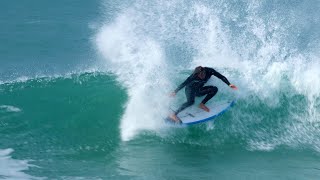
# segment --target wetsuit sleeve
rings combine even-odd
[[[230,83],[227,78],[218,72],[211,68],[208,68],[211,74],[219,78],[220,79],[229,86],[230,84]]]
[[[193,80],[193,75],[190,75],[185,81],[176,88],[174,92],[176,93],[188,84]]]

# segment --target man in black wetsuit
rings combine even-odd
[[[210,78],[213,75],[217,77],[227,84],[230,87],[235,90],[237,90],[237,87],[229,82],[226,77],[225,77],[218,72],[213,69],[214,68],[204,67],[200,66],[196,67],[193,73],[180,85],[178,87],[175,91],[171,93],[171,96],[175,96],[178,91],[185,87],[185,93],[188,101],[181,105],[181,106],[174,114],[170,115],[170,118],[176,122],[181,122],[177,116],[177,114],[186,108],[194,104],[195,100],[195,96],[202,96],[206,95],[206,96],[199,105],[199,108],[203,109],[204,111],[208,112],[211,110],[204,104],[208,101],[217,93],[218,89],[216,86],[204,86],[204,85]]]

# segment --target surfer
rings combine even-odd
[[[179,113],[186,108],[194,104],[196,96],[200,97],[206,95],[206,96],[199,105],[199,108],[203,109],[204,111],[209,112],[210,110],[205,104],[218,92],[218,88],[215,86],[204,86],[204,85],[210,78],[213,75],[219,78],[220,79],[230,87],[235,90],[237,90],[237,87],[229,82],[228,79],[212,68],[206,67],[198,66],[191,75],[170,94],[170,96],[174,97],[178,91],[185,87],[185,93],[187,98],[187,102],[184,103],[174,113],[170,115],[170,118],[176,122],[181,122],[177,115]]]

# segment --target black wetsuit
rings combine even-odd
[[[228,85],[230,85],[230,83],[227,78],[222,75],[218,72],[216,71],[212,68],[204,67],[203,70],[205,71],[205,75],[204,79],[199,78],[197,74],[193,74],[191,75],[180,85],[178,87],[174,92],[176,93],[184,87],[186,87],[185,89],[185,93],[188,101],[181,105],[181,106],[175,113],[176,115],[183,110],[188,107],[195,103],[195,96],[202,96],[206,95],[202,102],[204,104],[209,100],[217,93],[218,89],[216,86],[204,86],[205,83],[209,80],[212,75],[216,76]]]

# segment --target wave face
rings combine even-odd
[[[124,141],[123,136],[127,129],[125,113],[133,114],[128,112],[128,103],[132,101],[128,88],[122,88],[123,84],[119,83],[119,78],[114,75],[98,72],[94,73],[75,74],[67,77],[40,78],[1,84],[0,107],[0,147],[11,147],[3,150],[3,154],[0,158],[0,166],[4,166],[4,171],[0,171],[0,177],[14,179],[115,179],[169,179],[173,177],[188,179],[194,179],[199,176],[210,180],[212,176],[223,179],[233,178],[254,178],[255,172],[263,173],[263,179],[269,179],[294,169],[294,173],[285,173],[286,177],[304,179],[319,177],[317,171],[318,148],[316,119],[313,123],[308,119],[300,119],[306,113],[309,107],[309,98],[298,93],[291,97],[282,92],[277,104],[268,104],[258,96],[254,95],[247,97],[240,96],[235,107],[217,119],[215,123],[205,123],[184,128],[172,128],[161,124],[162,120],[152,119],[144,125],[137,124],[138,116],[132,118],[136,124],[129,122],[139,128],[135,135]],[[221,93],[217,98],[232,97],[226,93]],[[225,168],[233,169],[233,173],[226,173]],[[160,127],[154,128],[151,124],[159,123]],[[159,164],[167,167],[159,168]],[[184,99],[183,95],[177,98]],[[295,105],[304,106],[304,109]],[[193,175],[187,174],[191,171]]]
[[[311,1],[288,2],[276,1],[272,3],[265,1],[219,1],[215,2],[205,1],[189,1],[177,0],[168,2],[160,0],[152,1],[141,1],[137,0],[130,7],[123,7],[117,14],[113,21],[102,26],[96,36],[96,47],[105,60],[108,70],[116,75],[119,82],[127,91],[129,96],[124,113],[121,118],[121,134],[122,140],[129,140],[142,130],[157,130],[163,114],[168,106],[167,94],[186,78],[193,68],[199,65],[213,67],[227,77],[233,83],[239,86],[239,92],[233,92],[217,81],[213,82],[219,86],[221,97],[225,96],[236,98],[238,102],[231,115],[222,118],[227,119],[226,128],[222,133],[239,138],[245,141],[248,149],[257,149],[270,150],[282,145],[293,147],[307,147],[320,151],[319,131],[320,109],[320,89],[319,34],[314,32],[320,27],[318,12],[314,9],[319,6],[319,1]],[[179,100],[183,101],[183,92],[181,96]]]
[[[8,149],[0,150],[0,167],[6,167],[0,173],[0,178],[17,179],[31,179],[42,178],[57,179],[90,178],[95,179],[97,169],[101,170],[105,168],[100,163],[96,162],[97,158],[101,158],[117,149],[120,139],[118,132],[119,120],[122,111],[122,107],[127,97],[125,91],[116,84],[114,76],[107,74],[98,73],[92,73],[74,74],[69,76],[38,78],[21,81],[0,84],[0,134],[0,147],[11,147]],[[27,159],[22,161],[14,159]],[[79,174],[79,170],[85,173]],[[110,174],[112,170],[105,173]],[[35,164],[30,166],[28,163]],[[24,174],[25,170],[28,174]]]

